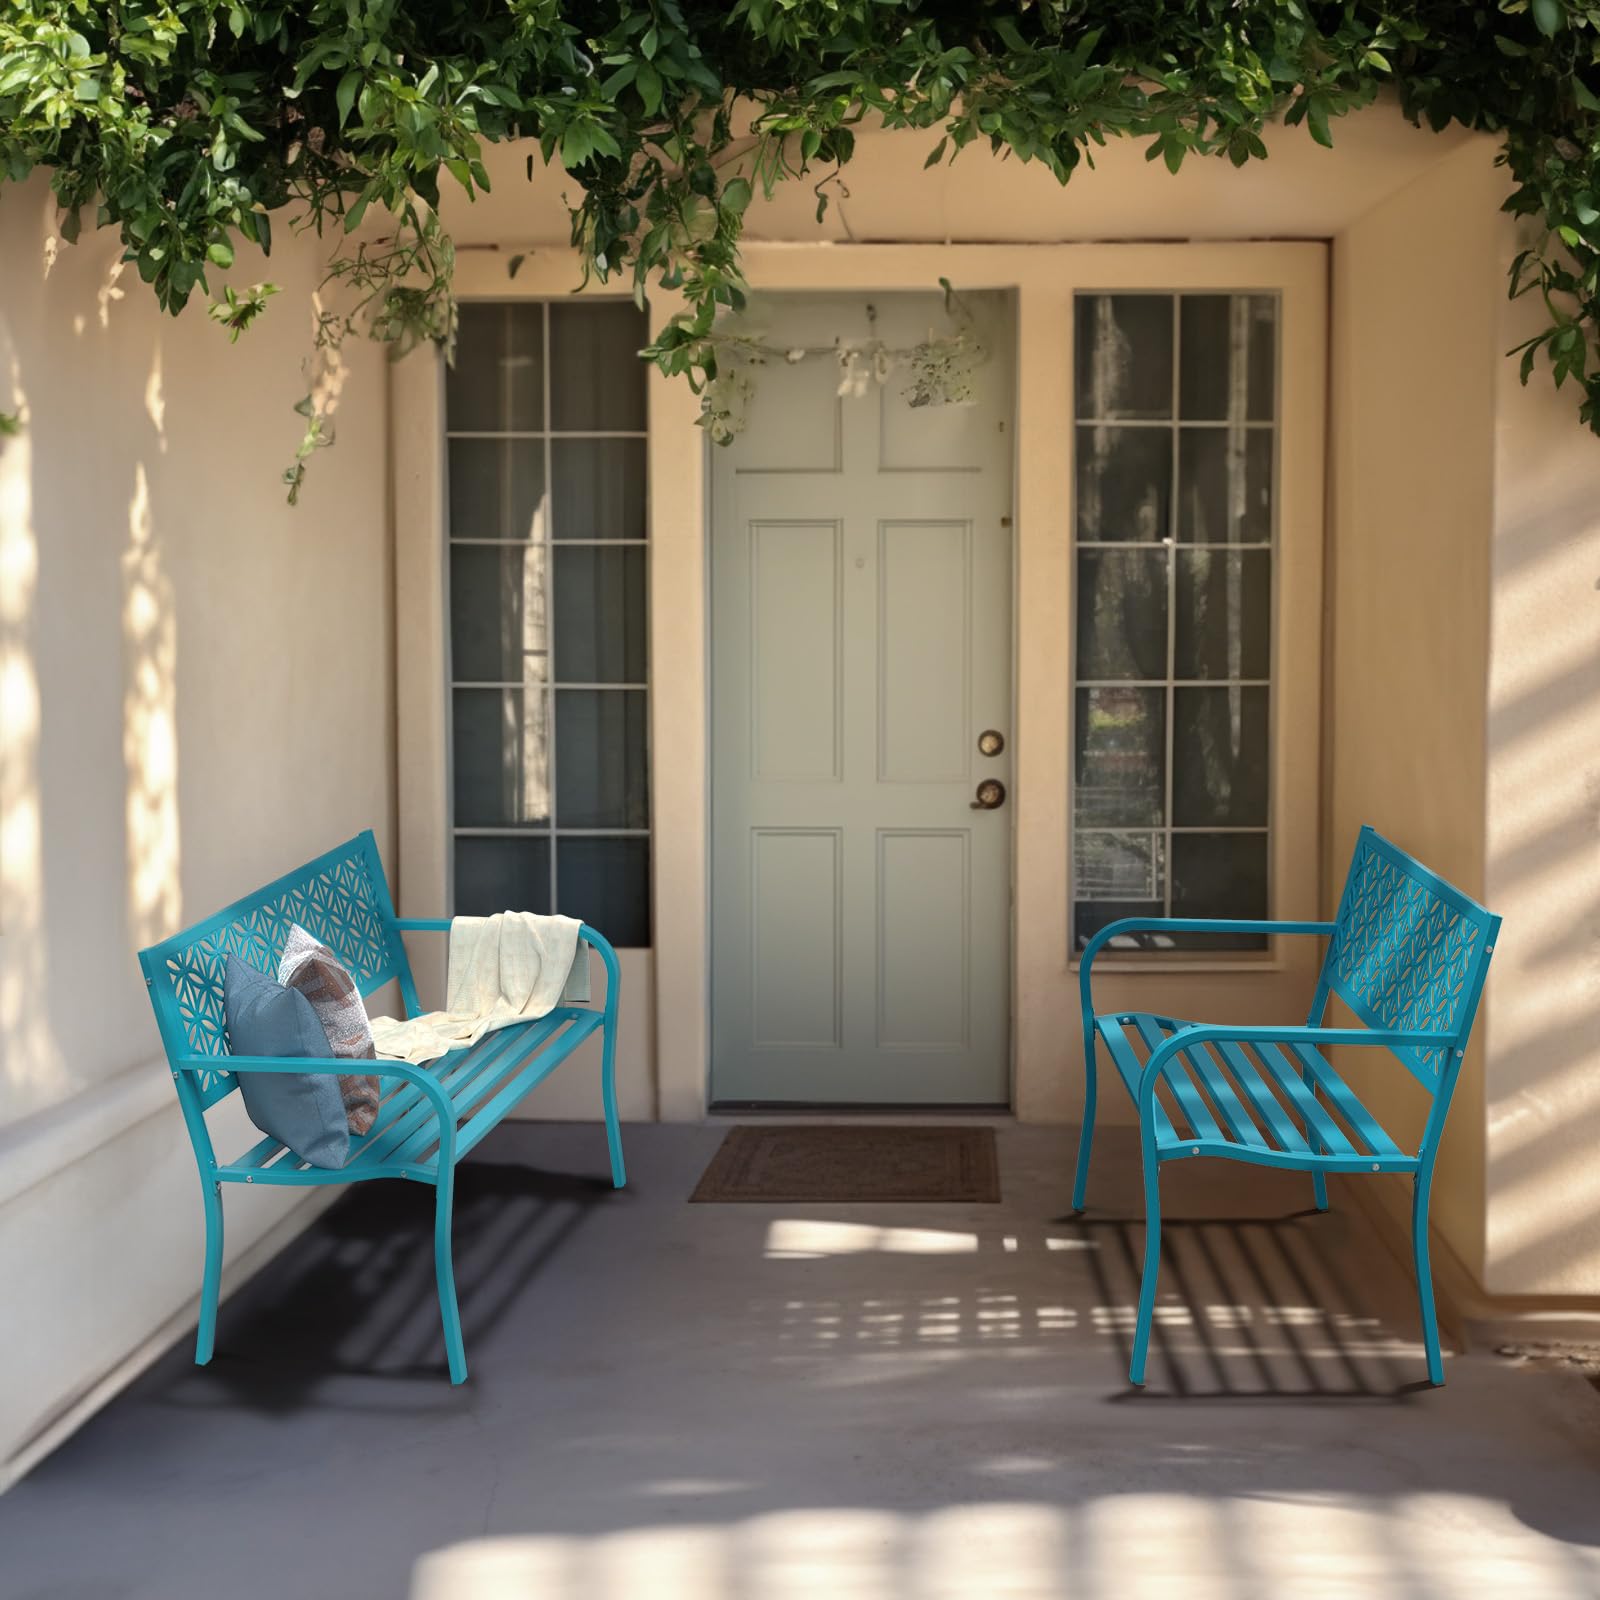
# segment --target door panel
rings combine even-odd
[[[978,783],[1011,780],[1011,310],[1004,296],[970,296],[987,352],[970,405],[910,408],[902,374],[841,397],[837,365],[825,358],[762,367],[743,435],[713,455],[712,593],[713,841],[713,1098],[718,1101],[1000,1105],[1009,1099],[1010,810],[973,808]],[[776,345],[826,349],[860,325],[897,347],[911,346],[945,321],[939,295],[876,296],[872,324],[862,296],[781,296],[753,303],[746,324]],[[1007,739],[1002,754],[980,755],[977,735],[993,727]]]

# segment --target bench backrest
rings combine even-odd
[[[273,975],[292,924],[298,924],[329,947],[350,970],[364,997],[394,978],[411,992],[412,978],[374,837],[369,830],[166,940],[140,952],[140,961],[169,1060],[184,1056],[226,1057],[229,1051],[224,1010],[224,970],[229,954]],[[237,1088],[237,1077],[219,1062],[215,1072],[176,1074],[185,1113],[204,1110]]]
[[[1358,837],[1314,1003],[1313,1023],[1318,1022],[1328,991],[1335,993],[1367,1026],[1395,1030],[1442,1032],[1451,1035],[1452,1044],[1426,1048],[1398,1047],[1394,1053],[1424,1087],[1435,1093],[1453,1086],[1456,1066],[1471,1029],[1500,920],[1368,826]]]

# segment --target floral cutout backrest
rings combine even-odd
[[[1365,1024],[1384,1029],[1448,1033],[1464,1048],[1500,920],[1370,828],[1360,830],[1323,971],[1323,980]],[[1395,1053],[1425,1088],[1436,1092],[1446,1080],[1452,1045],[1395,1048]]]
[[[140,955],[168,1053],[225,1058],[229,1051],[224,1010],[224,972],[229,954],[276,977],[278,959],[294,923],[300,925],[334,952],[354,976],[364,996],[401,974],[404,954],[392,929],[392,912],[373,835],[369,831]],[[236,1087],[236,1077],[219,1065],[216,1071],[192,1075],[202,1108],[211,1106]]]

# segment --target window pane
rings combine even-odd
[[[1097,901],[1077,903],[1074,908],[1073,929],[1075,949],[1082,950],[1096,932],[1110,923],[1126,917],[1161,917],[1166,915],[1164,902],[1158,901]],[[1125,951],[1172,947],[1173,941],[1169,934],[1137,932],[1114,937],[1105,948],[1111,951]]]
[[[450,533],[453,538],[523,541],[544,538],[544,442],[540,440],[451,439],[449,443],[449,481]]]
[[[1075,351],[1077,412],[1079,419],[1168,418],[1172,415],[1173,329],[1173,301],[1169,295],[1081,295],[1077,298]]]
[[[1076,832],[1074,858],[1074,895],[1080,901],[1162,900],[1164,893],[1164,835],[1156,833],[1109,832],[1080,827]]]
[[[561,836],[557,841],[559,911],[588,923],[617,947],[647,947],[651,944],[649,867],[650,846],[647,838],[576,838]]]
[[[1215,419],[1270,421],[1274,415],[1277,298],[1269,295],[1183,295],[1180,307],[1180,416],[1186,420]]]
[[[1164,679],[1167,672],[1167,551],[1089,550],[1079,554],[1077,568],[1077,664],[1079,680]]]
[[[646,531],[646,441],[642,439],[557,439],[552,441],[553,532],[555,540],[644,539]]]
[[[543,425],[543,305],[537,302],[460,305],[454,364],[446,372],[447,427],[451,430],[472,432],[539,431]]]
[[[549,548],[544,545],[515,546],[467,545],[450,546],[451,675],[456,681],[522,683],[542,680],[547,639],[544,573]]]
[[[1268,916],[1267,834],[1179,834],[1172,839],[1172,902],[1174,915],[1252,919]],[[1266,948],[1265,935],[1242,934],[1179,937],[1179,948],[1245,950]]]
[[[645,828],[649,826],[646,717],[646,693],[642,690],[558,690],[556,694],[557,784],[557,818],[563,828]]]
[[[644,682],[646,674],[646,568],[644,548],[579,546],[555,550],[556,678],[563,683]]]
[[[546,694],[515,689],[457,689],[453,691],[454,821],[457,827],[546,825],[549,818],[549,736]]]
[[[1270,672],[1271,552],[1206,550],[1182,550],[1177,553],[1174,675],[1178,678],[1265,679]]]
[[[1090,688],[1076,691],[1075,817],[1079,826],[1124,826],[1162,823],[1164,800],[1165,690],[1136,688]]]
[[[1180,431],[1177,537],[1182,541],[1236,544],[1269,543],[1272,535],[1272,495],[1273,433],[1268,429],[1218,428],[1185,428]]]
[[[1079,427],[1075,431],[1076,526],[1079,542],[1159,542],[1168,536],[1172,478],[1172,441],[1167,428]]]
[[[550,842],[548,837],[458,837],[455,842],[455,915],[484,916],[512,909],[549,915],[550,909]]]
[[[649,341],[647,318],[631,301],[568,301],[550,307],[552,427],[555,431],[644,431],[646,426],[646,366],[637,354]]]
[[[1174,691],[1173,790],[1173,824],[1178,827],[1203,826],[1257,827],[1266,825],[1268,810],[1268,691],[1265,687],[1221,688],[1179,688]]]

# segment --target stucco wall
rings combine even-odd
[[[278,475],[294,448],[316,254],[284,231],[271,263],[241,262],[237,281],[267,276],[284,286],[270,325],[232,347],[200,306],[166,319],[131,270],[118,282],[114,238],[59,245],[44,184],[0,187],[0,409],[25,411],[25,431],[0,446],[0,1277],[6,1287],[5,1378],[0,1387],[0,1484],[19,1450],[187,1308],[198,1287],[201,1241],[198,1183],[133,952],[368,824],[388,849],[393,837],[392,577],[385,497],[385,384],[380,351],[351,349],[335,448],[322,454],[298,511],[287,508]],[[256,1191],[227,1196],[230,1261],[265,1237],[292,1202]],[[213,1113],[224,1149],[247,1137],[236,1099]]]
[[[1489,547],[1494,515],[1494,388],[1498,365],[1497,207],[1503,190],[1490,142],[1461,151],[1358,220],[1335,239],[1331,432],[1330,631],[1326,738],[1328,905],[1331,912],[1361,823],[1370,823],[1476,897],[1484,892]],[[1484,1031],[1479,1029],[1462,1071],[1441,1151],[1433,1203],[1436,1223],[1462,1261],[1481,1279],[1483,1257]],[[1420,1088],[1394,1063],[1351,1050],[1343,1063],[1367,1103],[1397,1132],[1419,1139],[1429,1103]]]
[[[1499,1295],[1600,1295],[1600,944],[1600,442],[1577,423],[1574,390],[1555,391],[1544,368],[1522,389],[1513,362],[1499,362],[1495,373],[1494,504],[1488,734],[1487,903],[1506,918],[1487,995],[1489,1070],[1486,1086],[1486,1288]],[[1498,309],[1494,348],[1505,350],[1539,329],[1543,308],[1534,297]],[[1509,219],[1500,232],[1501,271],[1520,242]]]

